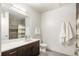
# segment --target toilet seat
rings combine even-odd
[[[41,43],[40,46],[40,51],[42,52],[46,52],[46,50],[47,44],[45,43]]]

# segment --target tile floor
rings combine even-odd
[[[38,56],[69,56],[61,53],[51,51],[47,51],[45,52],[40,52],[40,55]]]

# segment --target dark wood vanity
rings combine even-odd
[[[39,55],[40,51],[39,53],[39,49],[40,45],[39,47],[39,41],[36,41],[29,44],[26,44],[26,45],[15,48],[4,52],[2,52],[2,56],[35,56]]]

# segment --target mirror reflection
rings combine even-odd
[[[9,14],[9,39],[13,39],[26,37],[25,36],[25,16],[21,14],[17,13],[13,11],[10,11]]]

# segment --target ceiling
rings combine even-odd
[[[28,9],[26,7],[28,6],[35,10],[36,11],[41,13],[45,12],[49,10],[54,10],[62,7],[70,4],[74,4],[72,3],[14,3],[12,4],[16,5],[14,4],[22,6],[21,5],[23,6],[21,7]],[[9,5],[11,4],[7,5],[7,6],[11,6]],[[25,9],[20,8],[23,10]],[[3,5],[4,5],[4,4],[3,3]]]
[[[69,3],[27,3],[26,5],[30,6],[31,7],[35,10],[42,13],[43,12],[50,10],[54,10],[63,6],[69,5]]]

